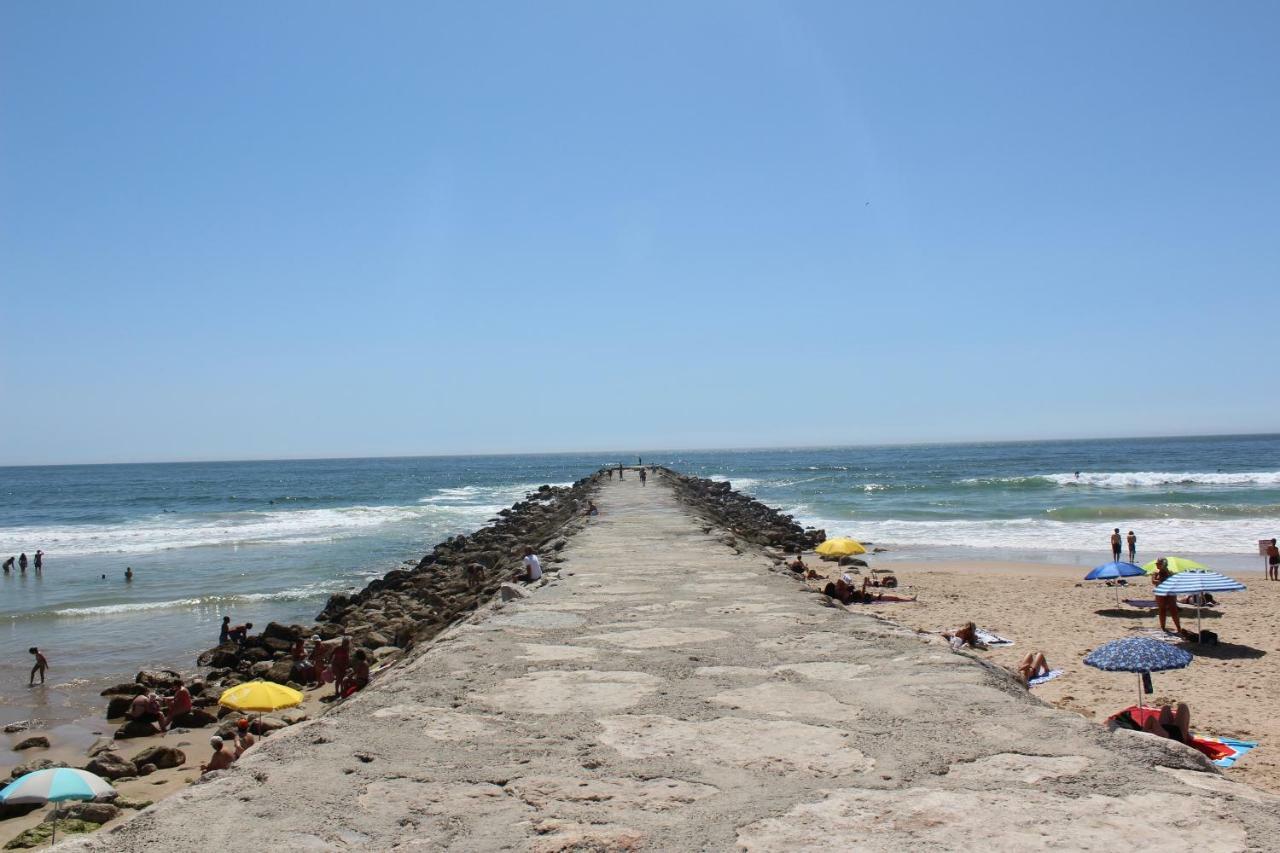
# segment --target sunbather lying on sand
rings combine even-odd
[[[951,641],[952,647],[958,649],[967,646],[979,649],[987,649],[986,645],[978,640],[976,624],[972,622],[968,622],[952,631],[943,632],[942,636]]]
[[[1149,733],[1168,738],[1183,743],[1190,743],[1191,738],[1189,730],[1190,718],[1189,706],[1185,703],[1179,703],[1175,709],[1168,705],[1161,706],[1159,717],[1152,716],[1143,721],[1143,729]]]
[[[1043,653],[1035,652],[1025,656],[1017,669],[1024,683],[1029,685],[1031,680],[1049,673],[1050,669]]]

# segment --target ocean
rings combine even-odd
[[[149,665],[191,669],[198,651],[215,644],[222,615],[236,622],[310,621],[332,592],[349,589],[421,555],[446,536],[472,531],[539,484],[567,484],[611,462],[635,463],[636,454],[573,454],[0,468],[0,557],[45,551],[45,571],[0,577],[0,724],[35,716],[55,724],[102,719],[98,690]],[[879,560],[991,559],[1067,563],[1088,567],[1109,560],[1107,538],[1113,527],[1136,531],[1140,561],[1175,552],[1231,572],[1258,568],[1257,539],[1280,535],[1280,436],[1257,436],[723,451],[639,452],[647,463],[669,465],[683,472],[722,479],[809,524],[891,549]],[[33,644],[50,658],[49,687],[32,691],[25,686]]]

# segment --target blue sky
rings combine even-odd
[[[796,3],[157,3],[0,5],[0,401],[0,464],[800,444],[1275,431],[1280,257],[1280,56],[1274,48],[1280,9],[1275,3],[914,4]]]

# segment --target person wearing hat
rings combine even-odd
[[[213,750],[213,754],[208,762],[200,767],[203,774],[227,768],[235,761],[237,754],[228,749],[222,737],[214,735],[210,739],[210,744]]]
[[[250,747],[255,743],[255,739],[249,728],[249,720],[245,718],[240,718],[237,722],[237,727],[235,733],[235,757],[239,757]]]

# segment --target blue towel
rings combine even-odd
[[[1202,738],[1208,740],[1218,741],[1235,750],[1235,754],[1230,756],[1219,759],[1213,762],[1217,767],[1231,767],[1245,754],[1258,746],[1258,742],[1251,742],[1241,741],[1223,737]]]
[[[1034,687],[1054,679],[1062,675],[1063,671],[1059,669],[1054,669],[1040,676],[1030,679],[1028,683],[1028,687]]]

